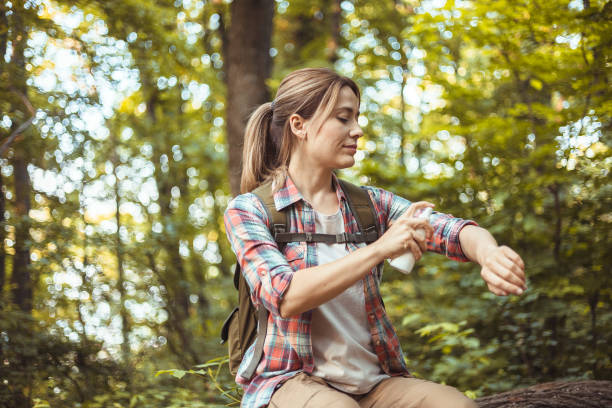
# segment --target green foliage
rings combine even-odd
[[[112,388],[108,382],[108,378],[125,376],[124,367],[119,363],[110,359],[101,358],[99,354],[103,345],[94,341],[80,342],[73,342],[52,328],[22,312],[5,308],[0,319],[0,354],[3,363],[0,367],[0,377],[3,381],[3,387],[0,387],[0,407],[13,407],[27,404],[34,396],[38,398],[37,406],[43,407],[45,402],[57,406],[76,399],[85,400],[88,394],[110,392]],[[23,388],[23,384],[32,384],[32,387]]]
[[[236,299],[230,272],[235,259],[224,236],[222,215],[229,198],[225,136],[225,95],[223,43],[231,19],[229,2],[104,1],[13,1],[0,6],[0,144],[32,116],[28,104],[35,110],[35,119],[23,134],[13,140],[2,157],[3,241],[0,275],[0,406],[163,407],[234,405],[241,393],[225,368],[225,349],[217,341],[220,324]],[[430,200],[442,211],[477,221],[526,260],[529,290],[522,296],[501,299],[487,292],[475,264],[461,264],[428,254],[408,278],[387,267],[382,291],[387,310],[396,327],[413,374],[457,386],[475,396],[561,378],[612,379],[612,264],[610,154],[612,107],[610,57],[612,3],[603,1],[391,2],[276,1],[272,92],[286,73],[301,66],[330,66],[354,78],[361,85],[363,138],[359,142],[358,164],[342,174],[359,183],[381,186],[412,200]],[[15,232],[28,226],[29,274],[34,291],[32,314],[18,312],[13,294]],[[14,161],[17,147],[26,153],[31,211],[19,217]],[[20,26],[27,35],[22,65],[13,56]],[[23,81],[25,93],[14,87]]]
[[[156,377],[163,374],[168,374],[179,379],[183,378],[187,374],[205,377],[204,380],[213,385],[219,392],[218,396],[230,402],[227,405],[231,406],[240,404],[242,394],[242,390],[235,384],[230,386],[226,385],[228,381],[222,370],[227,368],[229,361],[229,356],[223,356],[211,360],[203,364],[194,367],[198,369],[185,370],[173,369],[161,370],[156,373]]]

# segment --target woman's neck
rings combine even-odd
[[[288,170],[289,175],[305,200],[312,205],[315,210],[325,214],[332,214],[336,212],[338,208],[338,201],[332,183],[332,169],[319,169],[304,165],[296,157],[292,157]]]

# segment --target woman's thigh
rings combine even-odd
[[[322,380],[316,377],[310,376],[304,373],[300,373],[286,382],[273,393],[269,406],[271,408],[359,408],[359,404],[350,396],[331,387]]]
[[[361,408],[367,408],[477,408],[477,404],[453,387],[447,386],[424,380],[414,378],[396,377],[385,379],[379,384],[369,393],[358,401]]]

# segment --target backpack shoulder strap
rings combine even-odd
[[[378,218],[369,194],[367,190],[358,186],[341,179],[338,179],[340,186],[346,195],[348,204],[355,218],[361,233],[367,236],[375,234],[377,239],[380,236],[381,232],[378,222]]]
[[[270,230],[274,238],[277,233],[284,233],[287,231],[288,221],[288,213],[284,211],[277,211],[274,201],[274,196],[272,190],[272,182],[270,181],[259,186],[252,191],[263,203],[269,219]]]

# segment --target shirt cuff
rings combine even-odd
[[[459,236],[460,232],[465,226],[470,225],[478,226],[477,222],[470,220],[458,220],[453,226],[450,233],[447,237],[446,248],[446,256],[451,259],[461,262],[470,262],[471,260],[465,256],[461,246]]]
[[[253,299],[253,301],[262,304],[273,316],[280,316],[280,306],[284,296],[293,278],[293,272],[284,272],[272,274],[270,271],[263,267],[256,269],[262,283],[260,287],[263,292],[259,293],[258,299]],[[257,296],[253,293],[253,297]]]

